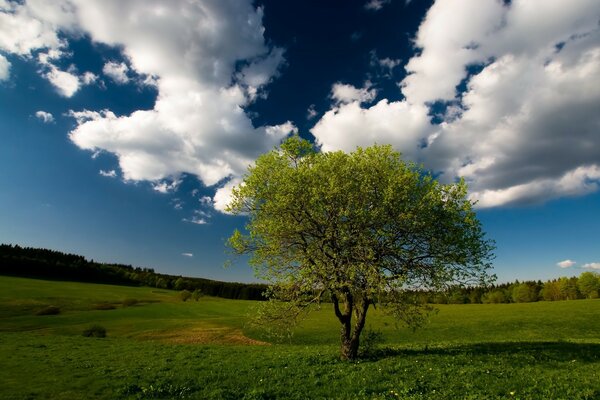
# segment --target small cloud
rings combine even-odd
[[[47,64],[49,71],[42,75],[55,87],[59,94],[65,97],[70,98],[79,90],[80,84],[78,76],[70,72],[60,70],[55,66],[51,64]]]
[[[54,122],[54,118],[52,114],[48,112],[40,110],[35,113],[35,116],[44,123],[50,123]]]
[[[155,190],[156,191],[164,194],[176,191],[182,180],[176,179],[169,183],[166,181],[159,182],[152,185],[154,191]]]
[[[557,263],[556,265],[561,268],[569,268],[576,264],[576,262],[572,260],[568,259],[566,260],[564,260]]]
[[[202,196],[199,200],[202,205],[208,206],[212,206],[213,201],[211,197],[207,196]]]
[[[589,269],[591,269],[600,270],[600,262],[593,262],[591,263],[587,263],[582,266],[582,268]]]
[[[186,222],[198,225],[201,225],[208,224],[208,221],[204,218],[197,216],[191,216],[193,217],[189,219],[187,218],[182,219],[183,222]]]
[[[377,89],[371,89],[371,82],[367,81],[363,88],[357,88],[354,86],[349,84],[335,83],[332,87],[330,96],[337,105],[351,103],[355,101],[362,103],[370,103],[377,97]]]
[[[118,175],[117,174],[115,170],[104,171],[106,170],[100,170],[99,173],[102,176],[107,177],[114,178]]]
[[[384,6],[392,2],[390,1],[392,0],[369,0],[364,6],[365,9],[371,11],[377,11],[381,10]],[[407,3],[409,2],[408,0]]]
[[[310,120],[314,118],[318,115],[318,112],[316,111],[315,104],[311,104],[307,110],[307,120]]]
[[[189,258],[193,257],[193,253],[181,253],[181,255],[187,257],[191,257]]]
[[[109,77],[118,84],[125,84],[130,81],[127,73],[129,70],[128,66],[124,63],[120,63],[109,61],[104,65],[103,69],[103,73]]]
[[[180,200],[182,199],[176,198],[175,198],[171,200],[171,204],[172,204],[175,210],[182,210],[183,208],[183,201]]]
[[[200,192],[199,189],[193,189],[191,193],[192,197],[196,197],[199,193]]]
[[[95,74],[91,72],[87,71],[80,77],[81,81],[84,85],[90,85],[94,83],[98,80],[98,76]]]

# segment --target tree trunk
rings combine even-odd
[[[337,296],[332,296],[335,313],[341,324],[341,359],[346,360],[352,360],[357,358],[360,341],[360,336],[364,327],[366,319],[366,315],[369,304],[368,300],[362,299],[356,306],[351,295],[347,294],[344,300],[344,313],[340,310]],[[352,329],[352,314],[355,314],[356,318],[354,329]]]

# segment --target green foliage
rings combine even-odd
[[[84,330],[82,334],[85,337],[93,337],[102,338],[106,337],[106,330],[103,326],[97,325],[92,325]]]
[[[230,246],[236,254],[252,253],[251,261],[257,276],[273,284],[272,297],[303,308],[318,301],[327,293],[333,302],[335,313],[342,326],[342,358],[355,358],[368,307],[378,303],[406,323],[419,325],[425,318],[416,316],[429,310],[419,302],[406,303],[405,290],[419,288],[442,288],[448,283],[473,284],[486,282],[493,245],[486,239],[468,198],[465,182],[443,185],[414,165],[404,162],[391,146],[375,146],[350,152],[317,153],[309,142],[294,136],[283,143],[280,148],[261,156],[249,170],[240,186],[234,189],[228,211],[249,216],[246,235],[236,230],[229,240]],[[290,312],[289,316],[294,317],[301,312]]]
[[[597,298],[600,291],[600,274],[589,271],[582,273],[579,277],[577,282],[577,286],[581,294],[586,298],[592,299]]]
[[[36,315],[40,316],[51,315],[56,315],[60,314],[61,311],[59,307],[51,305],[50,305],[41,309],[36,312]]]
[[[203,295],[202,291],[199,289],[195,289],[193,293],[192,292],[192,297],[195,301],[199,301],[200,299]]]
[[[504,290],[500,289],[498,289],[485,293],[482,297],[482,302],[485,304],[495,304],[504,303],[508,302],[508,298]]]
[[[512,292],[512,299],[514,303],[532,302],[537,301],[537,294],[535,288],[525,283],[521,283],[523,284],[518,284],[513,287]]]
[[[180,299],[184,302],[185,302],[191,298],[192,298],[192,294],[190,291],[186,290],[182,290],[180,293]]]

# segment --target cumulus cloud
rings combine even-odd
[[[568,259],[566,260],[564,260],[557,263],[556,265],[561,268],[569,268],[575,265],[576,263],[575,261]]]
[[[79,90],[80,84],[78,76],[66,71],[62,71],[55,66],[50,64],[48,72],[44,73],[44,77],[54,86],[59,94],[67,98],[71,97]]]
[[[4,56],[0,54],[0,81],[5,81],[9,79],[10,75],[10,70],[11,64]]]
[[[366,82],[364,88],[356,88],[355,86],[348,84],[344,84],[337,82],[332,87],[330,97],[334,100],[335,104],[345,104],[353,102],[366,103],[372,102],[376,97],[377,93],[376,89],[372,89],[370,82]]]
[[[398,85],[404,97],[401,101],[380,103],[367,109],[355,103],[332,107],[311,130],[324,149],[348,149],[358,144],[392,143],[408,157],[439,173],[442,180],[451,181],[463,175],[470,185],[473,199],[482,207],[542,202],[555,197],[581,195],[598,190],[600,179],[600,146],[596,146],[600,121],[600,38],[598,22],[600,3],[592,0],[576,0],[572,2],[532,0],[514,0],[510,2],[491,0],[436,0],[421,24],[413,43],[420,51],[406,63],[407,77]],[[393,109],[399,117],[385,120],[390,126],[383,129],[373,115],[386,116],[394,114]],[[440,124],[432,123],[430,115],[434,106],[436,110],[442,109]]]
[[[125,84],[130,81],[127,73],[129,70],[128,66],[124,63],[120,63],[109,61],[103,67],[103,73],[109,77],[118,84]]]
[[[600,262],[593,262],[591,263],[587,263],[582,266],[582,268],[589,269],[591,269],[600,270]]]
[[[124,179],[132,181],[146,180],[154,182],[156,190],[169,190],[162,180],[186,173],[194,174],[207,186],[216,186],[215,206],[222,207],[227,201],[223,185],[244,173],[248,165],[260,154],[270,149],[296,128],[284,119],[280,125],[255,127],[242,108],[265,94],[265,87],[275,78],[284,60],[283,49],[267,45],[263,36],[262,7],[255,8],[250,0],[202,1],[174,1],[167,4],[157,1],[133,0],[128,2],[96,0],[61,0],[54,2],[31,0],[23,3],[9,2],[0,12],[0,50],[30,58],[39,53],[48,55],[39,59],[42,74],[55,85],[61,95],[71,97],[82,84],[88,84],[96,79],[90,75],[78,76],[74,70],[63,71],[56,66],[54,56],[66,57],[69,38],[84,34],[93,41],[120,49],[125,63],[107,62],[102,72],[118,83],[125,83],[130,73],[146,78],[145,83],[154,85],[159,92],[153,109],[139,110],[127,115],[116,115],[112,110],[76,110],[69,113],[78,123],[68,136],[78,146],[95,154],[100,150],[116,154]]]
[[[35,116],[44,123],[50,123],[54,122],[54,118],[52,114],[48,112],[40,110],[35,113]]]
[[[107,177],[114,178],[118,175],[117,174],[115,170],[100,170],[99,173],[102,176]]]
[[[189,258],[193,257],[193,253],[184,252],[186,253],[181,253],[182,256],[187,257],[191,257]]]
[[[185,218],[181,220],[184,222],[186,222],[198,225],[203,225],[208,224],[208,220],[202,217],[195,215],[188,219],[189,218]]]

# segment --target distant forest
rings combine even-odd
[[[133,267],[129,265],[98,263],[90,261],[79,255],[67,254],[58,251],[1,244],[0,249],[0,275],[5,275],[60,280],[138,286],[147,286],[167,289],[192,291],[199,289],[203,294],[231,299],[264,300],[263,294],[268,286],[263,284],[251,284],[217,281],[200,278],[193,278],[156,273],[153,269],[147,268]],[[438,304],[501,303],[571,300],[590,298],[598,298],[600,293],[600,274],[590,271],[582,273],[579,277],[564,277],[544,282],[536,281],[515,282],[484,287],[452,287],[442,292],[424,291],[411,292],[420,302]]]
[[[268,286],[262,284],[250,284],[218,281],[200,278],[191,278],[157,273],[151,268],[132,267],[131,265],[99,263],[89,260],[82,256],[45,249],[22,247],[15,245],[0,244],[0,275],[5,275],[56,280],[138,286],[147,286],[168,289],[193,291],[197,289],[206,295],[232,299],[257,300],[264,300],[263,294]]]

